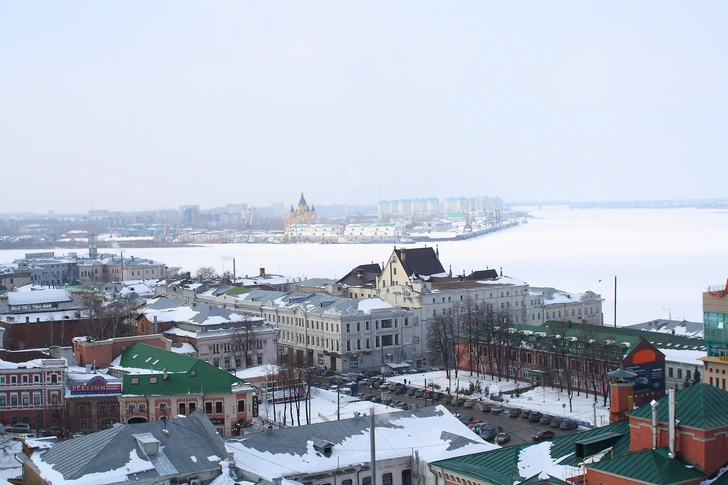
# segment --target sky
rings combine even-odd
[[[151,2],[0,2],[0,161],[4,181],[3,212],[85,212],[91,209],[131,211],[199,204],[203,209],[242,201],[251,205],[296,204],[301,190],[312,204],[367,204],[403,198],[497,195],[508,201],[544,199],[594,200],[695,199],[724,197],[728,84],[726,9],[725,2],[475,2],[382,1],[352,2],[195,2],[182,0]]]

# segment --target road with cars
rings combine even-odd
[[[409,406],[414,405],[421,407],[442,404],[451,412],[462,417],[470,417],[474,420],[482,420],[491,426],[500,427],[504,431],[510,434],[510,440],[502,446],[512,446],[532,442],[532,437],[540,431],[547,430],[553,431],[556,437],[579,432],[584,428],[566,430],[551,427],[547,424],[542,424],[517,417],[509,417],[508,411],[512,408],[506,403],[501,405],[507,410],[501,414],[494,414],[480,410],[480,405],[484,400],[477,401],[474,408],[466,408],[461,398],[460,405],[454,403],[458,397],[467,399],[467,396],[452,396],[452,402],[448,404],[443,400],[427,399],[408,395],[406,391],[398,394],[396,390],[383,389],[380,385],[358,386],[358,393],[362,393],[382,397],[382,393],[389,392],[394,403],[401,401]],[[330,384],[327,378],[321,378],[320,387],[329,388]],[[500,404],[493,402],[494,406]]]

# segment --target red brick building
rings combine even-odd
[[[11,425],[19,422],[30,424],[33,429],[46,429],[65,419],[65,373],[67,368],[65,359],[53,358],[49,354],[36,350],[23,352],[0,351],[0,358],[3,364],[0,368],[0,424]]]

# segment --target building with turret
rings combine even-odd
[[[309,207],[305,199],[303,192],[301,192],[301,196],[297,207],[295,209],[292,205],[288,217],[284,222],[284,228],[287,233],[290,226],[298,224],[310,225],[316,223],[316,212],[314,206]]]

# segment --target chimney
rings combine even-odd
[[[61,359],[60,346],[50,346],[49,349],[49,356],[54,359]]]
[[[633,408],[634,383],[631,379],[635,378],[637,374],[621,369],[619,369],[608,373],[611,389],[610,412],[610,424],[616,422],[623,421],[627,419],[626,413]]]
[[[265,268],[260,268],[259,271],[259,276],[261,277],[265,276]]]
[[[272,429],[273,429],[271,425],[269,425],[265,428],[265,432],[264,430],[266,436],[271,436],[272,434]]]
[[[668,391],[669,415],[669,446],[670,452],[669,454],[670,458],[675,458],[675,446],[676,424],[676,409],[675,388],[669,388]]]
[[[653,450],[657,448],[657,411],[659,407],[659,403],[655,400],[651,400],[650,404],[652,408],[652,448]]]

